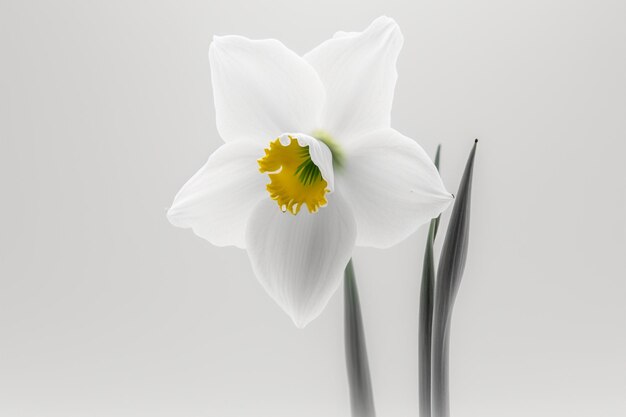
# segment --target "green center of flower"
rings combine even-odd
[[[342,168],[344,161],[344,156],[342,150],[337,142],[326,132],[322,130],[317,130],[313,132],[312,136],[316,139],[324,143],[328,147],[331,152],[333,159],[333,169],[337,170]]]

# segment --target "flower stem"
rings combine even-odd
[[[375,411],[369,367],[358,292],[352,260],[351,259],[345,269],[344,278],[344,316],[345,348],[346,362],[350,393],[352,417],[375,417]]]
[[[419,392],[419,413],[420,417],[431,417],[431,358],[432,326],[433,309],[435,278],[435,269],[433,249],[434,243],[438,228],[440,216],[431,220],[427,240],[424,256],[422,278],[420,292],[418,340]],[[440,144],[437,148],[434,164],[439,169],[441,146]]]
[[[420,294],[418,350],[419,374],[419,403],[420,417],[431,417],[431,352],[432,330],[433,303],[435,279],[435,273],[433,251],[433,243],[436,226],[436,220],[432,219],[430,225],[425,253]]]

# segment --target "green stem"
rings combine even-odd
[[[424,258],[422,280],[420,294],[419,321],[418,352],[419,374],[419,403],[420,417],[431,417],[431,351],[432,329],[433,303],[434,296],[435,274],[433,250],[433,244],[436,227],[436,219],[432,219],[430,225]]]
[[[435,267],[433,250],[434,242],[437,233],[440,217],[431,220],[427,240],[424,256],[422,278],[420,292],[418,339],[419,395],[419,413],[420,417],[431,417],[431,380],[432,324],[434,297],[435,277]],[[438,145],[436,153],[434,163],[439,171],[440,160],[441,145]]]
[[[351,259],[345,269],[344,278],[344,309],[345,353],[350,393],[352,417],[375,417],[375,411],[369,367],[358,292],[352,260]]]

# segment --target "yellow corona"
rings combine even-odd
[[[283,146],[279,139],[273,140],[265,151],[265,156],[258,160],[260,173],[267,173],[270,179],[270,183],[266,187],[272,199],[276,201],[280,209],[284,212],[289,212],[296,215],[305,204],[310,213],[314,213],[327,204],[326,194],[330,190],[319,169],[311,159],[308,146],[300,146],[297,139],[290,136],[290,142],[287,146]]]

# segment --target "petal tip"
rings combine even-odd
[[[175,207],[176,206],[171,206],[166,212],[166,217],[171,224],[178,227],[184,227],[181,223],[179,218],[177,216],[177,211]]]
[[[388,16],[383,14],[376,18],[373,22],[379,23],[383,22],[385,23],[397,24],[394,19]]]
[[[392,18],[386,15],[381,15],[373,21],[370,27],[383,26],[390,27],[394,29],[398,29],[399,31],[399,26],[396,21]]]
[[[209,47],[209,53],[211,54],[215,54],[223,51],[226,43],[228,43],[228,39],[232,38],[234,36],[232,35],[214,35],[212,39],[212,41]]]
[[[444,191],[444,192],[438,195],[433,203],[439,203],[438,206],[438,215],[444,212],[453,203],[455,199],[455,195],[446,191]],[[437,216],[432,216],[435,217]]]
[[[325,309],[328,301],[324,303],[315,307],[317,308],[309,309],[299,309],[296,311],[290,311],[283,307],[283,308],[287,313],[296,327],[299,329],[304,329],[312,322],[320,316]]]
[[[291,318],[296,328],[300,329],[304,329],[312,320],[310,319],[306,319],[299,317],[291,316]]]
[[[243,42],[252,41],[245,37],[237,35],[213,35],[212,41],[209,47],[209,51],[215,53],[220,52],[224,52],[231,48],[235,48]]]

